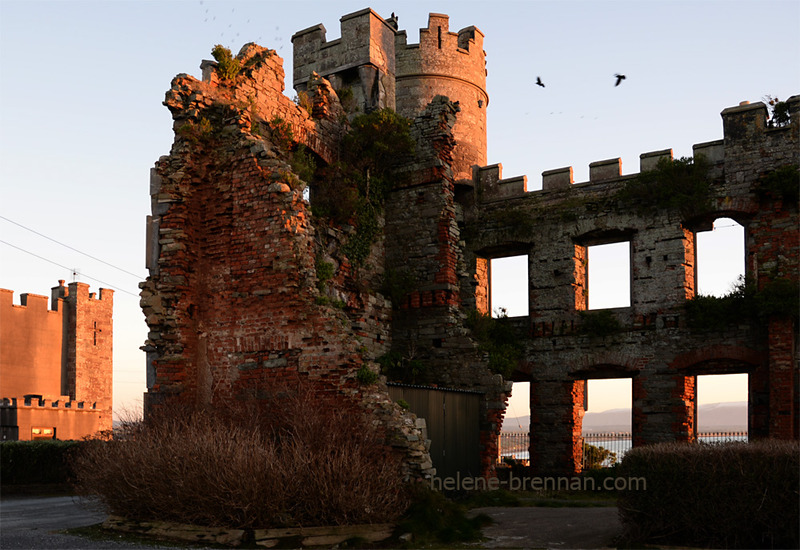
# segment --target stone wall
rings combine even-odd
[[[220,78],[212,64],[204,64],[207,70],[203,83],[186,76],[176,77],[165,101],[175,118],[176,137],[170,155],[158,160],[151,179],[152,215],[149,222],[150,276],[141,286],[142,305],[150,331],[145,347],[148,354],[148,390],[145,401],[146,413],[179,401],[220,407],[235,402],[256,402],[300,383],[335,396],[341,407],[358,407],[373,418],[386,435],[386,442],[404,453],[406,473],[417,478],[433,474],[421,423],[390,400],[385,384],[359,381],[359,373],[378,370],[372,359],[386,351],[389,302],[373,289],[382,271],[380,242],[360,268],[351,264],[339,249],[353,231],[319,222],[315,225],[303,191],[306,186],[292,170],[290,150],[303,143],[323,163],[346,128],[335,115],[337,103],[328,83],[321,80],[311,87],[314,117],[279,93],[283,76],[279,58],[265,50],[249,44],[238,55],[244,65],[253,55],[262,59],[229,81]],[[322,282],[317,273],[319,261],[333,265],[333,276]]]
[[[632,377],[634,445],[660,441],[692,440],[696,435],[695,376],[702,374],[750,373],[750,437],[797,438],[798,410],[796,319],[770,319],[764,327],[748,319],[736,319],[727,327],[699,331],[687,325],[684,303],[696,295],[695,231],[707,230],[717,217],[731,217],[745,227],[747,243],[746,274],[761,288],[784,278],[798,284],[798,204],[786,204],[779,197],[759,197],[758,187],[765,175],[781,167],[800,164],[799,115],[800,96],[791,97],[792,125],[768,129],[764,104],[744,105],[723,111],[724,141],[695,146],[695,153],[709,159],[710,206],[689,216],[668,207],[644,211],[620,200],[619,193],[635,176],[620,176],[618,158],[591,164],[588,183],[573,184],[570,168],[544,172],[544,190],[526,194],[524,180],[503,180],[500,168],[476,170],[474,195],[464,198],[466,254],[478,287],[476,302],[481,303],[488,291],[482,264],[491,258],[525,253],[529,259],[529,316],[518,321],[527,328],[526,357],[516,379],[531,381],[531,454],[533,466],[544,472],[579,470],[584,381],[589,378]],[[611,242],[630,242],[631,290],[630,307],[607,309],[621,328],[606,335],[584,334],[582,313],[587,309],[586,247]],[[643,170],[653,167],[657,158],[672,156],[669,150],[642,155]]]
[[[688,325],[685,304],[696,295],[695,235],[718,217],[732,217],[747,228],[747,273],[763,291],[779,280],[798,281],[798,205],[757,190],[765,175],[780,167],[800,164],[798,97],[791,98],[792,125],[768,128],[762,103],[723,110],[724,139],[694,146],[694,156],[705,158],[710,204],[644,209],[623,200],[624,190],[637,176],[621,176],[619,158],[591,163],[589,182],[573,183],[571,166],[543,173],[543,190],[527,193],[527,177],[503,178],[502,166],[485,164],[485,66],[481,32],[472,27],[450,34],[446,15],[432,14],[418,44],[407,44],[393,17],[385,20],[369,9],[342,17],[342,39],[327,41],[321,24],[294,35],[296,90],[308,94],[311,109],[305,110],[283,96],[283,69],[274,52],[249,44],[237,56],[245,68],[231,80],[221,79],[215,62],[203,62],[203,82],[179,74],[164,100],[175,121],[176,138],[170,155],[159,159],[151,179],[152,216],[148,219],[148,279],[142,286],[142,303],[149,327],[147,408],[185,398],[201,404],[260,398],[285,381],[312,380],[349,403],[375,413],[389,440],[404,448],[409,475],[430,475],[430,463],[417,420],[390,402],[384,385],[360,385],[356,373],[377,370],[376,360],[389,354],[400,368],[392,377],[418,376],[420,382],[483,393],[480,452],[483,473],[489,473],[497,457],[499,432],[512,384],[489,369],[489,359],[467,326],[470,311],[491,312],[491,258],[524,254],[529,260],[529,316],[510,320],[523,334],[524,357],[511,378],[531,381],[531,459],[537,472],[569,473],[581,470],[581,428],[587,378],[632,377],[634,444],[695,439],[695,376],[746,371],[750,376],[750,433],[752,437],[798,437],[797,320],[774,317],[761,324],[746,319],[704,331]],[[393,106],[410,119],[417,152],[401,168],[378,225],[384,230],[363,263],[351,261],[344,251],[356,228],[315,216],[302,191],[309,184],[313,204],[316,181],[300,182],[286,150],[305,144],[322,167],[337,159],[339,143],[355,113]],[[603,312],[617,326],[602,334],[586,332],[588,247],[613,242],[630,243],[631,306]],[[642,154],[641,171],[650,171],[673,153],[667,150]],[[350,87],[356,108],[348,113],[337,93]],[[317,269],[325,263],[333,274],[321,282]],[[396,289],[385,288],[395,275]]]

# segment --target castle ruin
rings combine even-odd
[[[749,373],[749,437],[798,438],[798,395],[797,315],[767,310],[715,326],[693,326],[685,305],[696,296],[696,235],[721,216],[735,219],[746,231],[746,273],[759,296],[796,297],[799,277],[796,167],[800,164],[800,95],[788,99],[790,123],[770,128],[765,104],[745,104],[722,111],[723,139],[694,146],[694,175],[701,169],[704,199],[676,207],[629,198],[638,174],[621,176],[619,158],[591,163],[589,182],[573,182],[571,167],[544,172],[541,191],[527,192],[526,177],[503,178],[501,165],[486,166],[486,75],[482,33],[475,26],[451,33],[446,15],[431,14],[417,44],[410,44],[396,22],[367,9],[341,17],[341,38],[329,42],[321,24],[294,34],[294,87],[307,104],[300,105],[283,96],[283,64],[273,51],[249,43],[235,56],[242,69],[232,77],[223,75],[218,62],[204,61],[202,81],[184,74],[176,76],[164,102],[173,115],[176,138],[170,154],[159,159],[151,175],[152,215],[148,217],[147,281],[142,284],[142,305],[148,325],[146,411],[179,398],[207,404],[263,398],[279,382],[307,380],[372,414],[405,458],[410,475],[433,474],[424,422],[391,400],[384,379],[375,382],[361,373],[378,373],[377,361],[391,353],[402,358],[400,366],[424,366],[423,384],[480,393],[478,449],[481,475],[490,472],[498,455],[498,437],[512,381],[531,381],[531,465],[540,473],[581,471],[581,427],[587,378],[632,378],[634,445],[696,438],[695,379],[702,374]],[[302,145],[313,154],[317,168],[336,162],[352,116],[387,107],[410,119],[416,150],[402,165],[378,223],[381,232],[361,262],[347,256],[356,230],[313,215],[316,180],[300,181],[286,152]],[[469,311],[490,313],[490,259],[514,255],[528,256],[529,315],[508,320],[518,334],[522,352],[515,369],[506,378],[491,369],[491,359],[468,326]],[[603,311],[609,331],[587,331],[587,250],[591,245],[628,242],[630,253],[630,306]],[[656,173],[673,160],[671,149],[641,154],[641,173]],[[385,281],[399,272],[406,282],[393,297]]]

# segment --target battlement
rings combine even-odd
[[[371,65],[387,72],[394,73],[394,41],[395,29],[390,20],[385,20],[369,8],[343,16],[340,20],[341,37],[330,41],[326,39],[326,28],[321,23],[297,32],[292,37],[294,52],[293,84],[296,89],[304,88],[313,71],[325,78],[365,65]]]
[[[408,44],[406,30],[401,30],[397,32],[396,44],[398,48],[442,50],[455,49],[467,54],[471,52],[486,57],[483,48],[484,35],[476,26],[470,26],[462,29],[455,33],[449,31],[449,16],[444,14],[429,13],[428,28],[420,28],[420,42],[415,44]]]
[[[0,288],[0,306],[4,310],[17,309],[28,310],[34,312],[56,314],[63,310],[60,297],[53,296],[52,301],[52,309],[48,309],[49,299],[47,296],[29,293],[24,293],[20,294],[20,304],[13,304],[14,291],[7,289]]]
[[[38,395],[27,395],[20,398],[4,398],[0,399],[0,407],[5,408],[20,408],[59,409],[82,410],[97,410],[97,403],[93,402],[76,401],[71,399],[67,396],[62,396],[58,399],[48,399]]]
[[[797,132],[800,127],[800,94],[787,99],[790,109],[790,125],[774,127],[768,125],[767,106],[761,102],[751,104],[746,102],[734,107],[724,109],[721,113],[725,138],[693,145],[693,156],[706,158],[717,175],[723,172],[717,168],[734,159],[741,159],[744,154],[761,155],[760,151],[766,147],[796,163],[800,160],[796,146],[783,152],[774,147],[773,141],[792,131]],[[636,177],[637,173],[622,175],[622,158],[612,158],[589,163],[589,181],[574,183],[572,165],[542,172],[542,188],[531,193],[535,194],[606,183]],[[494,201],[523,196],[527,191],[527,179],[525,175],[502,180],[502,164],[473,168],[472,185],[483,202]],[[640,154],[640,173],[653,170],[661,159],[673,159],[673,149],[665,149]]]

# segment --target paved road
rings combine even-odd
[[[109,539],[100,541],[59,533],[57,531],[96,524],[104,521],[107,515],[91,503],[76,497],[61,496],[59,497],[4,497],[0,503],[0,546],[3,550],[12,549],[144,549],[151,550],[164,547],[141,545]]]
[[[482,544],[480,548],[563,549],[581,549],[614,548],[614,539],[621,534],[622,529],[616,507],[578,507],[574,508],[522,507],[506,508],[498,507],[474,509],[473,513],[485,513],[493,519],[494,523],[484,528],[483,533],[488,540]]]
[[[495,549],[504,548],[553,548],[564,549],[609,547],[621,530],[615,507],[590,508],[559,508],[525,507],[511,508],[493,507],[477,509],[472,513],[487,513],[495,522],[482,531],[488,540],[474,547]],[[171,547],[117,541],[110,537],[103,540],[95,540],[59,532],[65,529],[98,524],[106,518],[106,514],[91,503],[76,497],[64,496],[60,497],[29,497],[3,498],[0,502],[0,549],[80,549],[175,550]]]

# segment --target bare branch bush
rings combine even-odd
[[[278,392],[262,403],[234,408],[169,407],[142,422],[128,424],[115,440],[90,442],[73,460],[80,494],[98,496],[110,513],[136,520],[160,520],[219,527],[258,528],[388,522],[396,519],[408,506],[398,457],[386,447],[380,433],[352,407],[342,407],[339,401],[303,388],[293,392]]]

